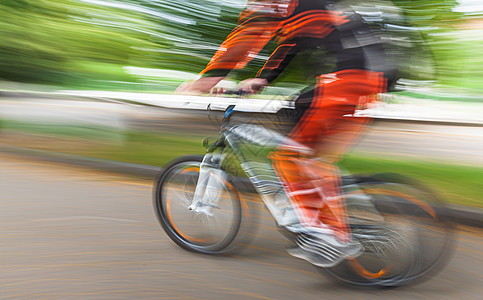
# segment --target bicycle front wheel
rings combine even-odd
[[[194,210],[190,209],[193,199],[200,172],[200,164],[203,156],[186,156],[175,160],[169,163],[157,178],[155,185],[153,201],[155,213],[161,225],[169,237],[182,248],[199,253],[210,254],[222,253],[231,249],[230,245],[235,238],[240,228],[242,214],[239,196],[233,185],[226,179],[216,176],[212,180],[218,180],[216,190],[207,190],[208,196],[216,198],[215,203],[210,204],[208,210]]]

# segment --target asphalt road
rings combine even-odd
[[[455,254],[447,267],[433,279],[420,285],[388,290],[361,290],[335,285],[321,275],[309,264],[289,256],[284,251],[285,242],[265,213],[262,225],[251,246],[239,254],[224,257],[199,255],[182,250],[169,240],[158,224],[151,207],[151,183],[111,174],[95,172],[84,169],[43,163],[0,154],[0,260],[2,268],[0,275],[0,299],[298,299],[480,299],[483,294],[482,276],[483,232],[470,228],[460,228],[459,241]]]

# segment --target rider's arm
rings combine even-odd
[[[204,76],[211,77],[224,77],[232,70],[244,68],[266,45],[273,37],[278,23],[274,21],[263,21],[249,20],[237,27],[233,31],[225,40],[221,45],[210,61],[205,69],[200,73]]]
[[[266,45],[274,36],[277,29],[279,28],[281,20],[279,16],[270,16],[250,13],[247,8],[240,16],[240,23],[225,40],[221,45],[210,61],[207,66],[200,74],[202,77],[194,82],[183,84],[177,90],[178,93],[200,93],[208,92],[232,70],[244,68]]]
[[[273,82],[282,72],[296,55],[303,47],[302,43],[298,42],[290,42],[281,45],[272,53],[270,57],[262,68],[257,74],[256,78],[265,79],[269,83]]]
[[[299,0],[285,0],[281,1],[249,1],[244,9],[239,16],[239,24],[225,40],[201,74],[212,77],[225,76],[232,70],[244,68],[267,44],[276,34],[283,24],[285,18],[291,15],[299,4]]]
[[[277,78],[295,56],[302,47],[301,46],[302,43],[290,42],[292,43],[285,43],[279,46],[271,55],[265,64],[262,69],[260,69],[255,78],[247,79],[239,83],[238,90],[243,91],[249,93],[257,93]]]

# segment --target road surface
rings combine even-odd
[[[251,246],[239,254],[224,257],[199,255],[182,250],[169,240],[158,224],[151,207],[151,183],[113,174],[102,173],[84,169],[43,163],[0,154],[0,260],[2,267],[0,274],[0,299],[359,299],[480,299],[483,294],[482,276],[483,232],[470,228],[461,228],[455,255],[444,271],[430,281],[420,285],[388,290],[360,290],[334,285],[306,262],[288,256],[284,251],[285,241],[269,220],[264,221]]]

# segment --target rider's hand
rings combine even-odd
[[[257,93],[260,91],[265,87],[269,85],[269,83],[266,79],[260,78],[252,78],[241,81],[238,86],[238,91],[252,94]]]
[[[225,77],[202,77],[197,80],[185,82],[178,87],[175,92],[177,94],[188,94],[197,95],[210,92],[214,86],[215,86]]]

